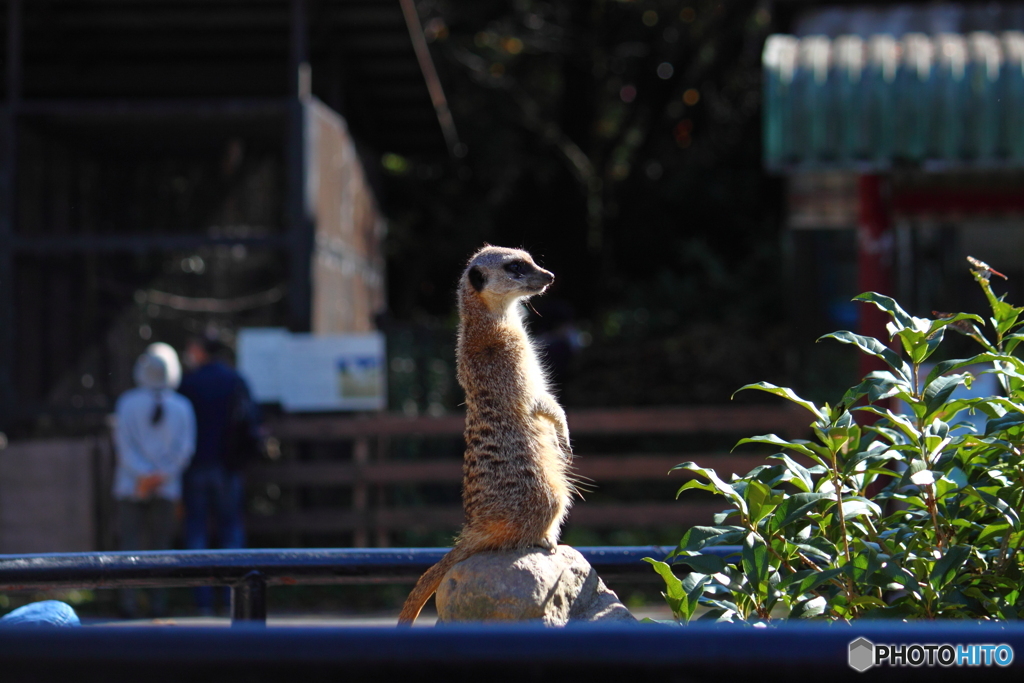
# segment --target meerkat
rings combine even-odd
[[[457,343],[457,376],[466,396],[465,449],[462,492],[465,522],[451,552],[422,575],[403,606],[398,624],[410,625],[453,565],[481,551],[521,549],[537,546],[556,552],[561,526],[569,509],[574,488],[569,473],[572,455],[565,413],[548,388],[546,375],[523,322],[523,304],[529,297],[543,293],[554,280],[554,275],[538,266],[526,251],[487,245],[471,257],[458,285],[459,329]]]

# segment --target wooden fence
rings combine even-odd
[[[463,415],[412,418],[391,414],[350,417],[284,417],[270,423],[271,433],[286,445],[350,442],[350,458],[309,461],[287,458],[254,466],[249,472],[249,482],[257,486],[275,485],[281,489],[303,487],[351,487],[351,507],[312,510],[292,509],[250,518],[250,530],[255,533],[287,535],[351,533],[354,546],[387,546],[390,533],[410,529],[422,531],[457,530],[463,518],[458,505],[399,507],[387,504],[387,487],[432,484],[458,485],[462,475],[462,460],[399,461],[389,459],[389,444],[400,438],[459,438],[463,430]],[[807,412],[783,406],[730,406],[714,407],[585,410],[569,412],[568,423],[574,439],[593,442],[595,438],[711,434],[734,436],[729,445],[743,436],[768,433],[797,436],[808,432],[810,420]],[[670,468],[689,459],[715,468],[719,474],[744,473],[764,462],[764,453],[703,452],[576,454],[575,471],[599,487],[613,482],[664,481]],[[640,502],[577,502],[570,515],[569,524],[583,527],[622,529],[668,525],[710,524],[712,515],[725,507],[721,502],[680,502],[669,500]]]

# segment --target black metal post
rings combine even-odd
[[[311,325],[312,277],[312,259],[314,240],[314,228],[307,203],[307,172],[305,104],[310,95],[309,34],[307,0],[291,0],[291,25],[289,71],[289,95],[286,143],[286,206],[289,235],[289,283],[288,306],[289,327],[294,331],[308,331]]]
[[[15,331],[14,258],[12,244],[14,234],[16,194],[17,130],[17,114],[21,97],[22,53],[21,45],[22,31],[22,0],[8,0],[7,33],[7,81],[6,104],[3,120],[0,124],[0,149],[4,152],[0,156],[0,429],[6,427],[16,402],[14,376]]]
[[[254,623],[265,624],[267,613],[267,586],[266,577],[257,571],[252,571],[244,576],[239,582],[231,586],[231,600],[232,624]]]

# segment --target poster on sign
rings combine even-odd
[[[239,334],[239,369],[254,388],[253,392],[261,402],[278,402],[286,412],[306,412],[383,410],[386,406],[385,344],[383,335],[377,333],[334,335],[292,334],[275,335],[265,330],[256,334],[247,329],[248,334]],[[269,392],[276,388],[276,397]],[[277,343],[277,353],[272,352]]]

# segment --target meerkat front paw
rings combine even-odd
[[[542,539],[538,544],[538,546],[546,550],[551,554],[555,554],[557,551],[557,541],[553,541],[550,539]]]

